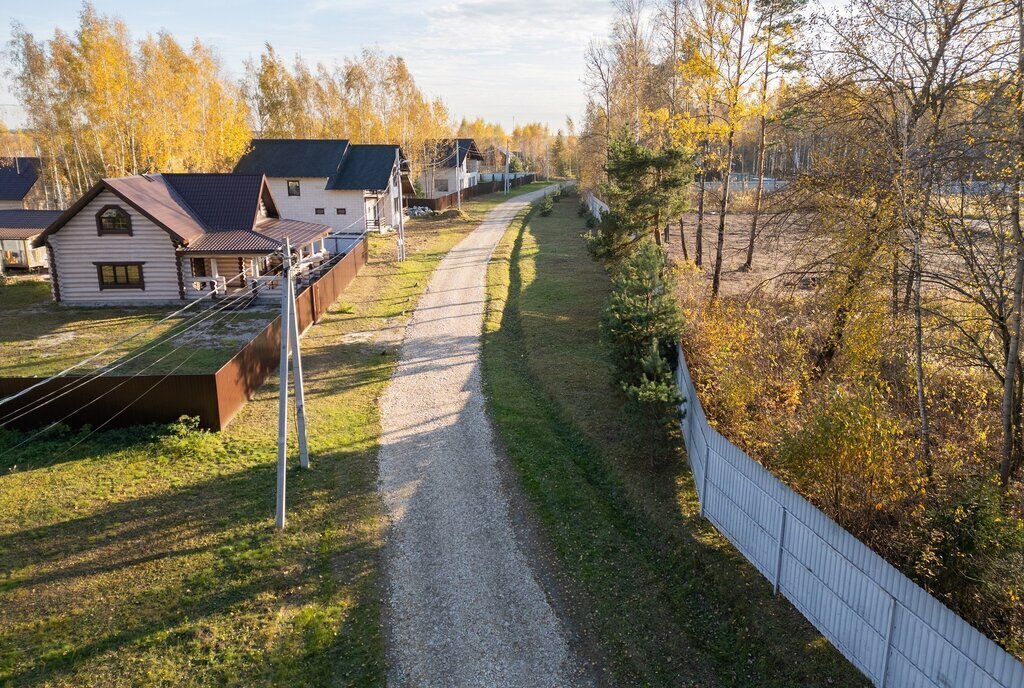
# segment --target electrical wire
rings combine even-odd
[[[76,388],[127,364],[155,348],[183,334],[208,318],[211,311],[218,311],[224,307],[216,302],[205,310],[191,315],[188,319],[174,325],[167,331],[159,335],[148,347],[144,348],[128,358],[100,368],[91,375],[72,378],[65,386],[49,392],[33,402],[34,406],[18,408],[8,413],[0,419],[0,426],[17,419],[44,406],[59,397],[64,390],[74,391],[71,387]],[[38,384],[44,384],[62,376],[58,374],[43,381]],[[226,282],[233,281],[246,273],[244,271],[226,280]],[[116,346],[108,347],[105,351],[112,351]],[[184,326],[183,330],[177,332],[173,330]]]
[[[5,451],[5,453],[9,453],[34,440],[82,410],[90,406],[144,373],[183,348],[186,343],[181,343],[170,351],[134,373],[90,401],[31,435],[27,438]],[[221,310],[225,309],[233,304],[229,301],[221,305]],[[195,349],[185,360],[190,360],[199,349]],[[173,368],[172,372],[180,368],[183,363]],[[89,382],[103,376],[89,378]],[[235,319],[239,315],[240,311],[234,314]],[[138,397],[144,396],[151,388]],[[168,373],[163,379],[172,374]]]

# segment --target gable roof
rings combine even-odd
[[[36,157],[0,158],[0,201],[20,201],[26,196],[38,179],[40,167],[40,159]]]
[[[436,165],[447,168],[461,166],[467,157],[471,159],[480,160],[484,159],[473,138],[441,139],[434,142],[436,149]]]
[[[56,218],[60,216],[62,211],[48,210],[0,209],[0,239],[31,239],[47,228]]]
[[[187,207],[197,215],[207,231],[247,230],[253,228],[265,184],[263,175],[223,174],[172,174],[160,175]],[[269,212],[276,214],[276,209],[267,208]]]
[[[347,139],[254,139],[248,152],[244,154],[233,171],[237,174],[259,174],[271,177],[333,177],[338,171],[349,144]]]
[[[396,165],[401,157],[399,146],[390,144],[362,144],[349,146],[336,176],[328,182],[326,189],[337,190],[361,190],[380,191],[388,188]]]
[[[198,246],[212,246],[207,250],[243,252],[268,252],[278,249],[284,237],[294,234],[297,242],[308,236],[320,236],[331,231],[327,225],[289,221],[295,223],[286,227],[291,231],[283,234],[262,231],[269,219],[276,220],[277,211],[263,175],[248,175],[187,173],[143,175],[101,180],[70,208],[59,215],[33,243],[39,247],[103,191],[108,190],[170,234],[176,242],[193,250]],[[262,201],[269,217],[260,217],[259,210]]]
[[[360,190],[379,191],[388,188],[397,158],[401,158],[400,147],[394,144],[351,144],[345,139],[254,139],[248,152],[241,157],[234,170],[235,174],[262,174],[269,177],[326,178],[325,190]]]

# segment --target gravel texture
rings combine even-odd
[[[389,674],[389,686],[488,686],[517,687],[572,686],[588,684],[567,639],[567,633],[530,563],[537,563],[528,538],[518,537],[491,424],[485,411],[480,372],[480,347],[487,266],[491,253],[515,215],[544,192],[538,191],[510,200],[488,213],[483,222],[442,260],[409,323],[394,378],[383,396],[379,485],[390,520],[385,549]]]

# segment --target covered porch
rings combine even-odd
[[[300,284],[308,283],[320,267],[329,262],[333,254],[327,247],[329,227],[275,219],[257,225],[256,231],[212,232],[178,251],[178,268],[182,297],[188,299],[202,298],[213,292],[213,298],[230,297],[278,301],[281,293],[282,253],[286,239],[290,243],[292,256],[300,265],[298,279]]]

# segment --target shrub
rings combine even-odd
[[[612,291],[602,319],[601,330],[618,372],[618,380],[628,399],[627,409],[636,419],[653,464],[656,456],[665,454],[679,432],[679,407],[682,402],[672,373],[676,359],[675,348],[682,322],[675,294],[675,275],[664,251],[652,243],[646,242],[616,266],[612,278]]]
[[[601,323],[602,332],[611,349],[621,381],[635,381],[641,379],[644,361],[653,340],[657,341],[661,356],[668,361],[675,361],[675,348],[682,326],[682,320],[676,296],[675,271],[662,248],[650,242],[643,242],[639,248],[615,266],[611,280],[612,292]]]
[[[665,453],[679,435],[680,406],[684,401],[675,382],[672,368],[662,355],[657,339],[652,339],[647,353],[641,361],[642,372],[638,380],[623,382],[622,387],[628,399],[627,412],[635,418],[637,427],[641,429],[641,439],[646,445],[652,465],[658,455]]]
[[[548,216],[552,213],[553,209],[553,202],[550,195],[546,195],[539,203],[539,211],[542,216]]]
[[[807,404],[797,429],[784,435],[779,450],[779,466],[830,516],[859,536],[865,533],[878,512],[889,509],[908,496],[911,486],[907,469],[913,466],[913,455],[900,422],[893,418],[885,391],[878,383],[862,382],[840,387]]]
[[[958,614],[1008,647],[1024,647],[1024,522],[1006,515],[997,486],[979,479],[958,486],[944,499],[926,509],[923,530],[919,537],[922,547],[914,566],[915,577],[931,592],[946,601]]]

